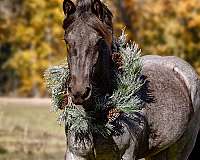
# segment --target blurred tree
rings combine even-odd
[[[10,44],[10,49],[13,54],[9,55],[7,51],[5,53],[1,51],[0,53],[0,57],[3,57],[3,53],[10,57],[1,64],[6,71],[11,70],[15,72],[15,79],[19,79],[18,88],[17,92],[21,95],[36,96],[45,95],[45,89],[43,79],[43,75],[44,69],[54,61],[60,59],[64,57],[64,44],[62,41],[62,17],[63,19],[62,10],[62,5],[60,0],[28,0],[30,1],[22,0],[13,0],[9,1],[5,0],[2,0],[0,5],[2,9],[0,9],[2,13],[0,20],[0,44]]]
[[[115,20],[115,23],[124,24],[127,28],[129,35],[130,39],[137,41],[141,46],[145,54],[150,54],[173,55],[183,58],[193,65],[197,70],[200,74],[200,5],[199,0],[122,0],[114,0],[113,4],[118,9],[115,16],[119,17]],[[118,33],[119,30],[118,25],[113,25],[117,27],[116,29]]]
[[[5,0],[1,0],[0,3],[0,95],[7,93],[13,88],[17,88],[16,87],[18,80],[15,76],[15,70],[10,68],[5,69],[4,66],[5,62],[11,58],[13,52],[12,47],[12,42],[10,38],[10,35],[12,35],[9,30],[8,28],[10,28],[10,24],[11,20],[16,18],[18,15],[19,14],[21,1],[19,0],[11,0],[9,1]],[[17,2],[16,5],[13,5],[14,2]]]
[[[65,58],[65,47],[63,39],[62,21],[64,17],[62,11],[62,0],[0,0],[0,95],[10,92],[25,96],[42,96],[46,94],[43,79],[43,72],[45,68],[55,62]],[[199,0],[115,0],[103,0],[114,13],[114,24],[116,36],[120,33],[122,29],[125,25],[130,39],[134,40],[141,45],[144,53],[149,54],[171,55],[175,55],[185,59],[198,69],[199,74],[200,72],[200,5]]]

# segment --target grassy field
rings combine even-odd
[[[0,160],[63,160],[65,149],[65,143],[64,128],[63,126],[59,126],[56,120],[56,114],[51,112],[48,103],[42,103],[41,99],[37,104],[36,100],[29,101],[29,100],[17,102],[13,101],[9,98],[6,102],[8,103],[3,102],[0,98]],[[12,103],[8,102],[12,101]]]

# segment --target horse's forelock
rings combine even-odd
[[[78,0],[76,7],[76,13],[78,16],[85,12],[94,12],[94,14],[97,14],[95,15],[103,20],[106,16],[108,19],[112,19],[113,16],[111,11],[110,11],[106,5],[99,0]],[[107,21],[106,19],[105,21]]]
[[[99,32],[103,39],[104,38],[108,44],[111,44],[112,42],[113,29],[110,27],[109,27],[97,18],[96,16],[92,15],[85,21],[88,25],[89,26],[90,26],[98,32]]]
[[[91,10],[92,2],[94,0],[78,0],[77,5],[77,12],[80,13],[84,12],[89,11]]]
[[[113,29],[112,26],[112,14],[108,8],[99,0],[78,0],[76,6],[76,10],[75,14],[65,18],[63,25],[63,28],[66,29],[77,19],[79,22],[80,20],[80,19],[87,23],[90,27],[91,26],[103,35],[105,39],[109,41],[107,42],[111,42],[111,37]],[[103,14],[99,17],[93,13],[92,8],[92,6],[95,2],[100,3],[101,3],[102,11],[104,11],[100,14]],[[101,19],[104,17],[106,19]]]

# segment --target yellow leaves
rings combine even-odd
[[[200,53],[200,40],[200,5],[199,0],[128,0],[120,1],[125,9],[126,14],[122,14],[121,8],[116,8],[115,1],[110,0],[106,0],[106,2],[114,13],[114,23],[115,31],[121,32],[121,29],[127,26],[127,32],[130,39],[139,43],[142,48],[144,53],[166,55],[175,55],[183,57],[192,62],[199,72],[200,74]],[[35,86],[43,95],[46,92],[43,84],[43,71],[50,65],[66,57],[66,48],[63,39],[62,21],[64,17],[62,10],[62,0],[22,0],[20,15],[14,18],[0,19],[0,44],[9,42],[12,47],[11,49],[13,53],[6,66],[14,69],[17,73],[20,81],[19,92],[25,95],[31,93]],[[127,18],[123,16],[127,14]]]
[[[178,5],[177,9],[177,13],[179,13],[179,15],[185,16],[190,15],[187,13],[191,13],[190,14],[196,9],[199,4],[199,1],[197,0],[180,0],[182,1],[178,1],[177,7]]]
[[[66,52],[64,44],[62,41],[63,36],[62,21],[64,17],[62,11],[62,1],[58,0],[22,0],[13,5],[20,8],[18,14],[9,13],[9,17],[0,18],[0,45],[7,44],[12,47],[7,50],[13,51],[10,58],[5,62],[0,65],[4,66],[4,69],[15,71],[17,75],[15,78],[19,80],[19,93],[26,95],[31,95],[34,88],[35,88],[41,92],[41,94],[45,93],[43,83],[43,73],[45,68],[62,57]],[[9,10],[12,11],[12,9]]]
[[[8,65],[10,67],[14,69],[20,74],[24,73],[21,71],[25,71],[26,73],[24,74],[28,75],[27,74],[28,69],[26,72],[26,69],[30,67],[31,63],[31,59],[32,59],[33,52],[26,50],[24,51],[16,52],[16,54],[12,57],[13,58],[9,60]]]
[[[200,75],[200,64],[197,66],[196,66],[198,74]]]
[[[190,28],[196,28],[196,27],[200,28],[200,13],[198,16],[197,14],[194,18],[193,16],[193,19],[190,20],[188,26]]]
[[[175,55],[184,58],[193,64],[199,71],[200,55],[200,5],[199,0],[142,0],[125,0],[121,8],[118,6],[117,18],[113,27],[117,26],[117,28],[124,25],[128,25],[127,29],[130,33],[129,34],[130,38],[139,43],[142,48],[144,53],[166,55]],[[123,18],[124,14],[120,14],[124,11],[120,9],[125,6],[126,13],[132,13]],[[198,62],[198,65],[195,64]]]
[[[39,53],[38,53],[33,50],[23,50],[25,51],[20,51],[16,53],[12,59],[10,59],[7,65],[9,67],[15,69],[15,70],[17,74],[20,78],[20,82],[21,86],[18,91],[20,95],[26,95],[27,93],[31,93],[35,84],[37,84],[39,87],[44,88],[43,85],[43,73],[45,69],[48,65],[49,66],[48,58],[48,54],[44,55],[42,54],[44,51],[41,50],[41,53]],[[44,50],[48,50],[49,46],[44,43],[43,44],[41,48],[43,47]],[[40,92],[44,93],[44,89]]]
[[[26,48],[28,44],[35,44],[36,42],[35,37],[36,39],[35,34],[36,36],[35,32],[36,33],[35,29],[29,26],[26,26],[22,24],[18,24],[15,29],[16,29],[15,34],[14,32],[15,36],[13,34],[13,38],[16,38],[12,40],[15,41],[19,46],[20,44],[22,48]]]
[[[45,6],[46,6],[48,2],[45,0],[29,0],[28,2],[27,0],[25,6],[30,8],[30,9],[38,11],[37,10],[37,9],[42,8],[46,9],[45,8]]]
[[[37,30],[45,24],[47,24],[46,20],[47,22],[47,18],[44,17],[42,13],[41,13],[39,14],[34,15],[31,19],[31,27],[32,27],[36,30],[37,28]],[[43,17],[45,18],[42,18]]]
[[[40,58],[45,58],[46,57],[53,52],[53,50],[51,46],[50,45],[50,44],[43,42],[41,42],[37,49],[38,55],[40,55]]]

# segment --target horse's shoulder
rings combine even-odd
[[[142,56],[142,58],[144,66],[145,71],[146,70],[153,68],[160,71],[167,69],[175,73],[173,74],[178,74],[185,84],[186,85],[190,95],[192,102],[194,110],[195,111],[197,111],[200,107],[200,80],[198,75],[192,66],[188,63],[182,59],[174,56],[164,56],[152,55]]]
[[[174,57],[147,56],[145,56],[141,59],[143,59],[143,69],[142,73],[147,79],[149,92],[151,92],[146,95],[151,95],[153,98],[153,102],[147,103],[145,108],[146,114],[151,131],[150,140],[149,139],[150,146],[156,150],[160,148],[167,147],[171,144],[178,140],[183,134],[188,126],[190,120],[193,113],[193,105],[191,97],[192,91],[190,87],[193,87],[189,84],[194,83],[197,91],[197,85],[194,78],[198,79],[195,72],[190,65],[186,62],[178,58]],[[195,88],[192,89],[195,90]]]

